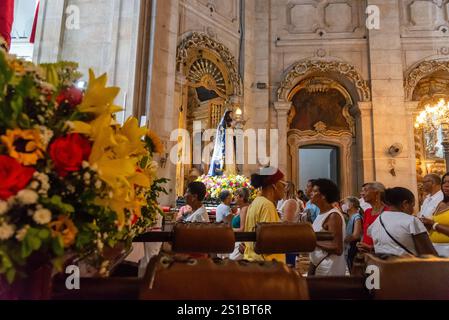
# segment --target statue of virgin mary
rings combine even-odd
[[[231,175],[236,173],[235,160],[235,156],[234,137],[233,130],[226,130],[228,129],[232,129],[232,125],[233,121],[232,116],[232,110],[226,110],[217,128],[215,138],[213,153],[210,164],[208,175],[211,176]]]

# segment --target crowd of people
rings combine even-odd
[[[305,191],[296,191],[293,183],[286,181],[283,173],[279,170],[271,174],[252,174],[251,183],[259,192],[257,197],[250,203],[250,191],[245,188],[238,189],[234,194],[225,189],[220,196],[221,203],[216,210],[216,221],[230,224],[235,231],[254,231],[257,223],[268,222],[290,223],[307,222],[311,224],[315,232],[326,231],[334,235],[331,241],[318,241],[316,248],[309,256],[310,262],[309,275],[332,276],[344,275],[353,270],[355,260],[362,258],[364,253],[371,253],[381,256],[397,256],[410,255],[415,256],[430,255],[449,257],[449,172],[442,177],[434,174],[426,175],[423,180],[423,189],[427,195],[419,211],[415,214],[416,201],[414,195],[410,190],[400,187],[386,188],[381,182],[370,182],[363,185],[359,196],[352,196],[341,199],[339,187],[329,179],[313,179],[308,182]],[[206,186],[200,182],[193,182],[188,185],[185,197],[187,205],[179,210],[177,221],[198,222],[209,222],[209,217],[203,203],[206,193]],[[236,243],[234,251],[228,258],[235,260],[278,260],[294,266],[298,253],[260,255],[256,253],[252,242]]]

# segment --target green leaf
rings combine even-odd
[[[44,240],[49,238],[50,236],[50,231],[47,229],[40,229],[38,233],[38,237]]]
[[[52,248],[54,253],[58,256],[62,256],[64,253],[63,241],[61,236],[57,236],[59,237],[54,238],[52,242]]]
[[[27,236],[25,239],[26,240],[28,244],[32,251],[33,250],[38,250],[41,246],[42,242],[40,238],[34,236],[28,235]]]
[[[21,258],[25,259],[26,258],[31,254],[32,250],[29,245],[27,240],[26,242],[25,239],[22,241],[21,252]]]
[[[7,270],[9,271],[6,272],[6,276],[7,280],[10,284],[14,281],[16,273],[15,269],[11,269],[13,268]]]
[[[52,260],[52,263],[57,272],[61,272],[63,271],[64,259],[63,257],[57,257]]]
[[[17,120],[19,126],[24,129],[29,129],[31,126],[30,120],[28,116],[24,113],[20,113]]]

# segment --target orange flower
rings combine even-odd
[[[44,158],[44,152],[43,154],[44,147],[42,143],[40,134],[38,130],[27,130],[15,129],[13,130],[7,130],[6,135],[1,136],[1,140],[8,150],[9,156],[18,160],[22,164],[26,166],[29,165],[35,165],[39,159]]]
[[[154,132],[150,130],[148,130],[146,136],[151,140],[153,147],[153,152],[161,154],[164,152],[164,147],[162,142],[158,135]]]
[[[61,236],[63,241],[64,247],[65,248],[69,247],[75,243],[75,238],[78,232],[78,230],[71,219],[64,215],[60,215],[57,220],[49,223],[48,225],[51,229],[52,237]]]

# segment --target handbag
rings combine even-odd
[[[404,250],[408,253],[414,256],[416,256],[416,254],[415,254],[406,247],[391,235],[386,228],[382,220],[382,216],[379,216],[379,220],[383,228],[389,237],[398,245]],[[414,239],[413,240],[414,242]]]
[[[314,276],[316,273],[316,271],[323,261],[331,255],[328,252],[327,255],[322,258],[317,265],[314,265],[311,261],[310,266],[310,268],[308,274],[308,276]]]

